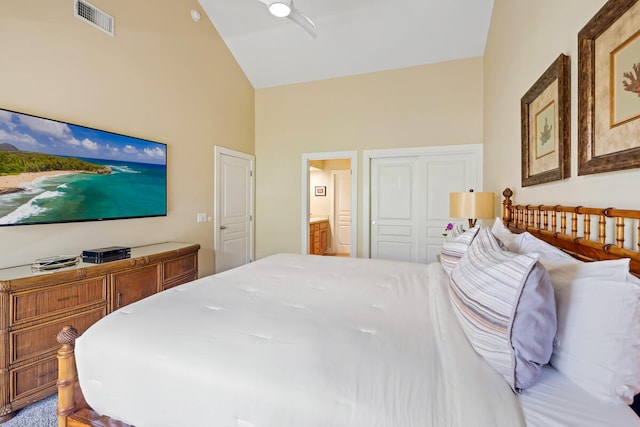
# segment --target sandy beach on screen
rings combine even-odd
[[[11,189],[20,188],[27,184],[28,184],[39,178],[65,175],[79,173],[79,171],[46,171],[44,172],[23,173],[15,175],[0,176],[0,191]]]

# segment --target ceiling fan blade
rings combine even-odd
[[[304,15],[294,8],[292,3],[291,13],[287,17],[299,25],[308,32],[314,39],[317,35],[317,28],[315,24],[311,20],[311,19]]]

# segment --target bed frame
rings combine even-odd
[[[508,188],[503,191],[503,222],[510,230],[516,233],[528,232],[552,245],[561,249],[579,259],[587,261],[630,258],[630,273],[640,277],[640,210],[624,210],[612,208],[592,208],[580,206],[546,205],[514,205],[511,199],[513,192]],[[597,235],[590,230],[597,228]],[[570,223],[570,230],[566,228]]]
[[[591,208],[579,206],[547,205],[514,205],[512,200],[513,192],[508,188],[503,191],[503,223],[512,231],[516,233],[528,232],[579,259],[587,261],[626,258],[630,258],[630,271],[635,275],[640,277],[640,210],[623,210],[611,208]],[[58,354],[58,427],[132,427],[127,424],[99,415],[91,409],[84,399],[78,383],[74,351],[75,341],[78,336],[77,329],[67,325],[58,335],[58,341],[61,345]],[[597,230],[597,235],[591,232],[592,228]]]

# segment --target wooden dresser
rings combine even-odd
[[[197,278],[199,245],[169,242],[140,247],[131,248],[131,258],[100,264],[80,263],[74,269],[44,273],[32,273],[29,265],[4,269],[0,269],[0,422],[12,417],[15,411],[56,392],[57,369],[56,352],[59,346],[55,335],[66,325],[72,325],[81,333],[98,320],[112,311],[150,295]]]

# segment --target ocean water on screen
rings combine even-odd
[[[103,166],[112,167],[112,173],[103,175],[83,173],[71,174],[37,179],[28,186],[25,192],[0,196],[0,224],[27,224],[93,220],[166,215],[166,165],[159,165],[105,160]],[[95,159],[86,159],[95,163]]]

